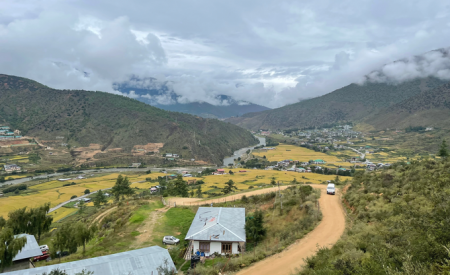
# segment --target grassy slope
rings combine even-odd
[[[450,206],[448,196],[450,192],[448,174],[450,163],[446,161],[427,160],[397,167],[393,169],[379,173],[366,173],[354,178],[353,182],[344,197],[344,202],[348,209],[350,221],[346,233],[340,241],[331,249],[320,249],[317,256],[308,259],[306,269],[300,274],[447,274],[450,269],[449,262],[450,255],[446,249],[450,242],[450,227],[448,213]]]
[[[351,84],[347,86],[322,96],[272,110],[256,113],[250,113],[238,118],[231,118],[228,121],[249,129],[279,129],[296,128],[318,126],[346,121],[358,121],[366,117],[377,114],[381,110],[400,102],[420,93],[438,87],[446,82],[432,78],[427,78],[407,82],[396,85],[392,85],[381,83],[368,83],[364,85]]]
[[[64,136],[66,142],[72,145],[81,146],[87,146],[91,143],[100,143],[105,148],[121,147],[129,151],[135,144],[146,144],[152,142],[162,142],[166,144],[162,151],[176,152],[186,157],[193,157],[220,163],[223,157],[230,154],[236,149],[257,143],[251,134],[236,126],[216,120],[210,120],[190,115],[165,111],[126,97],[100,92],[95,92],[52,89],[31,80],[7,75],[0,75],[0,124],[9,124],[12,128],[22,130],[23,134],[44,139],[53,139],[57,136]]]

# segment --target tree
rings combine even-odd
[[[338,175],[337,174],[334,181],[336,185],[339,185],[341,183]]]
[[[130,187],[130,183],[127,177],[123,177],[122,175],[119,175],[114,186],[111,190],[111,192],[115,197],[116,200],[120,200],[120,196],[125,197],[123,196],[128,196],[133,195],[135,191]]]
[[[2,228],[5,227],[6,223],[6,220],[2,217],[4,216],[0,216],[0,230],[4,229]]]
[[[88,189],[87,188],[84,192],[85,195],[90,194],[90,190]]]
[[[196,192],[197,199],[198,198],[202,198],[203,196],[201,186],[198,186]]]
[[[270,183],[273,185],[276,185],[275,177],[272,177],[272,179]]]
[[[231,170],[229,170],[229,174],[232,175],[234,175],[234,172]]]
[[[86,205],[84,199],[81,199],[78,204],[79,212],[79,214],[82,214],[84,211],[86,207]]]
[[[151,174],[151,170],[147,170],[146,173],[147,174]]]
[[[0,269],[2,273],[5,268],[12,265],[13,259],[18,253],[25,245],[27,241],[26,237],[15,238],[14,235],[13,229],[6,227],[0,231]]]
[[[440,149],[438,153],[438,157],[439,156],[442,158],[447,158],[449,155],[448,146],[445,139],[442,142]]]
[[[53,220],[53,217],[48,215],[50,208],[50,203],[47,203],[42,206],[35,208],[30,209],[28,228],[27,233],[33,234],[33,235],[37,236],[38,242],[40,241],[40,238],[43,233],[48,231]]]
[[[78,245],[75,235],[75,231],[69,224],[65,223],[56,231],[55,237],[53,240],[53,246],[55,250],[60,252],[59,255],[59,262],[61,262],[61,256],[62,252],[66,249],[69,249],[72,253],[76,252],[77,248],[77,243]]]
[[[193,198],[195,194],[193,189],[191,189],[190,196],[191,197]]]
[[[246,220],[245,228],[247,239],[256,243],[262,240],[266,234],[267,230],[264,226],[264,222],[263,215],[262,211],[258,210],[254,213],[254,217],[248,217]]]
[[[181,175],[178,175],[176,180],[175,180],[173,184],[173,188],[175,195],[178,195],[183,197],[187,197],[189,196],[188,191],[188,187],[186,181],[184,181]]]
[[[93,238],[95,233],[97,229],[96,225],[92,225],[91,227],[88,227],[88,225],[82,222],[77,222],[74,227],[75,237],[77,244],[83,246],[83,256],[85,253],[85,247],[88,242]]]
[[[237,190],[237,187],[236,187],[234,182],[231,180],[230,180],[224,184],[227,186],[224,187],[222,191],[224,194],[228,194],[232,192],[234,191],[232,190]]]
[[[105,195],[102,190],[99,190],[95,196],[94,199],[94,206],[99,207],[100,207],[101,204],[103,204],[107,203],[107,199]]]

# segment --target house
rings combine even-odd
[[[217,169],[216,174],[225,174],[225,169]]]
[[[307,169],[300,167],[296,169],[298,170],[297,171],[302,173],[307,171],[305,170]]]
[[[313,161],[315,165],[316,164],[323,164],[327,163],[323,160],[321,159],[317,159]]]
[[[4,165],[4,168],[5,172],[21,171],[21,167],[15,164],[11,164],[9,165]]]
[[[215,253],[224,255],[229,254],[238,254],[244,250],[246,241],[245,224],[245,208],[206,207],[200,207],[197,212],[187,234],[185,239],[190,241],[190,253],[194,253],[198,250],[204,252],[207,257]]]
[[[15,238],[26,237],[27,241],[24,247],[20,251],[13,259],[13,265],[5,269],[5,272],[11,271],[22,270],[17,272],[12,272],[18,274],[22,274],[23,269],[33,268],[33,264],[29,260],[37,256],[42,256],[43,254],[34,236],[26,234],[20,234],[13,237]]]
[[[114,254],[65,263],[58,264],[23,270],[5,273],[9,275],[36,275],[49,274],[51,271],[56,269],[63,270],[69,275],[74,275],[82,270],[93,272],[94,275],[115,275],[130,274],[137,275],[160,274],[158,271],[158,267],[164,267],[167,263],[167,267],[176,273],[175,266],[167,249],[157,246],[150,247],[123,252]]]
[[[191,179],[193,180],[188,180],[187,183],[188,185],[193,184],[195,184],[197,181],[197,179]]]
[[[141,166],[141,163],[132,163],[131,167],[134,168],[139,168],[137,167]]]

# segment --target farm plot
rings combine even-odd
[[[296,160],[302,162],[307,162],[311,160],[321,159],[328,163],[326,164],[344,165],[348,165],[347,164],[335,156],[330,155],[312,150],[302,147],[291,145],[281,144],[273,150],[269,150],[265,151],[259,150],[253,152],[254,155],[261,157],[265,156],[270,161],[279,161],[289,159]]]

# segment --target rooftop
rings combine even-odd
[[[124,252],[110,255],[93,258],[77,261],[46,266],[5,273],[11,275],[40,275],[45,272],[48,273],[55,269],[65,270],[68,275],[73,275],[84,270],[94,272],[95,275],[115,275],[130,274],[137,275],[158,274],[157,268],[164,265],[164,260],[167,259],[169,268],[176,269],[167,250],[158,246],[151,247]]]
[[[22,249],[13,259],[13,261],[16,261],[24,259],[32,258],[33,257],[42,255],[39,245],[33,235],[24,234],[14,235],[15,238],[26,237],[27,241],[25,245]]]
[[[193,240],[204,240],[225,241],[244,242],[246,241],[245,226],[245,208],[233,208],[211,207],[200,207],[197,212],[186,236],[186,239]]]

